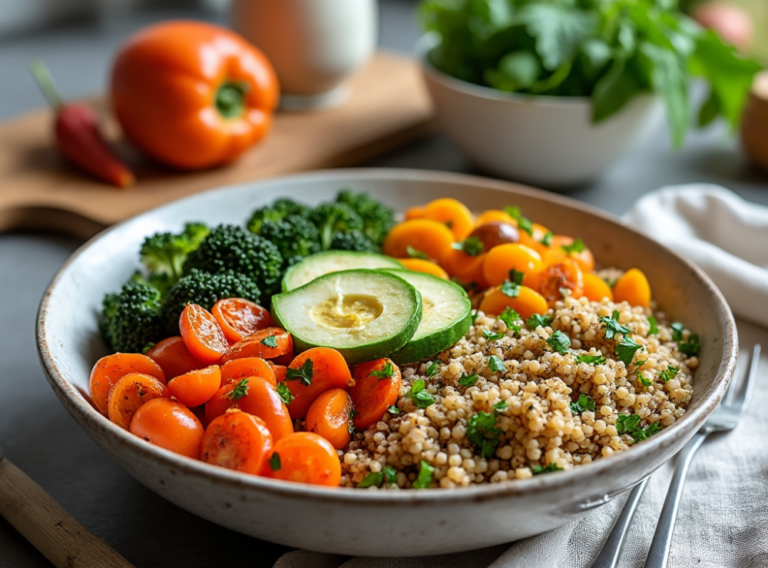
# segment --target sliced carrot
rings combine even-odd
[[[164,384],[152,376],[139,373],[131,373],[122,377],[113,387],[110,391],[108,399],[108,416],[111,421],[123,428],[128,429],[132,418],[137,409],[146,402],[155,398],[170,398],[170,392]]]
[[[271,478],[287,481],[337,487],[341,480],[341,465],[337,452],[329,442],[319,435],[309,432],[296,432],[276,442],[269,460]]]
[[[584,273],[594,271],[595,263],[593,253],[586,247],[579,252],[568,252],[562,247],[572,245],[575,240],[571,237],[560,235],[554,235],[551,246],[543,258],[546,265],[555,264],[561,262],[566,259],[570,259],[576,262]]]
[[[440,222],[446,225],[453,233],[455,240],[460,241],[466,238],[472,230],[474,223],[474,219],[469,209],[462,203],[456,199],[448,198],[440,198],[427,204],[424,209],[424,218],[431,219]]]
[[[162,368],[153,360],[145,355],[139,354],[131,354],[115,353],[98,360],[92,369],[89,381],[89,387],[92,403],[105,417],[108,413],[108,398],[111,388],[124,376],[130,373],[140,373],[150,375],[165,384],[166,380]]]
[[[625,301],[634,306],[649,307],[651,299],[651,291],[649,282],[643,272],[634,267],[622,275],[617,281],[613,289],[614,302],[621,302]]]
[[[331,389],[320,395],[311,405],[306,416],[306,430],[318,434],[327,440],[337,449],[342,449],[348,445],[351,438],[350,425],[352,402],[346,390],[342,389]]]
[[[445,279],[449,279],[449,277],[445,270],[435,263],[431,261],[417,258],[399,258],[398,260],[406,269],[429,274]]]
[[[206,403],[220,387],[221,383],[221,372],[219,366],[215,365],[206,368],[192,371],[174,378],[168,383],[168,387],[172,395],[180,402],[188,407],[195,407]]]
[[[611,289],[605,281],[594,273],[584,272],[583,275],[583,296],[587,298],[591,301],[600,301],[604,298],[606,298],[610,301],[614,301],[614,297]]]
[[[583,294],[583,274],[578,264],[573,259],[566,259],[561,262],[549,265],[537,275],[535,285],[538,292],[549,302],[553,302],[562,299],[564,291],[568,290],[572,297],[577,298]]]
[[[379,421],[390,406],[396,404],[402,381],[400,369],[390,360],[385,358],[357,365],[355,369],[355,383],[350,390],[350,396],[356,412],[354,419],[354,424],[357,429],[364,429]]]
[[[286,379],[287,370],[287,366],[281,365],[272,365],[272,369],[275,376],[276,382],[280,382],[284,383]]]
[[[531,227],[532,231],[532,235],[526,231],[520,230],[520,243],[525,245],[537,251],[542,257],[549,249],[551,247],[541,242],[549,231],[546,227],[537,223],[532,223]]]
[[[495,288],[486,292],[480,305],[479,309],[487,315],[496,316],[500,315],[508,307],[518,312],[523,319],[527,319],[535,313],[540,314],[546,313],[548,309],[548,305],[545,299],[537,292],[526,286],[520,286],[518,295],[515,297],[511,297],[503,293],[500,288]]]
[[[164,339],[147,351],[146,355],[154,360],[162,369],[167,380],[188,372],[207,366],[193,357],[187,348],[181,336],[174,336]]]
[[[254,357],[247,357],[229,361],[221,366],[221,384],[223,385],[238,381],[243,378],[258,376],[265,378],[275,387],[277,383],[273,369],[266,360]]]
[[[200,442],[204,432],[202,425],[195,415],[181,403],[165,398],[157,398],[147,402],[138,408],[134,415],[129,427],[130,432],[154,444],[166,449],[191,458],[198,459],[200,454]]]
[[[235,343],[259,330],[275,326],[274,322],[268,310],[251,301],[240,298],[228,298],[217,301],[211,312],[219,324],[228,342]]]
[[[262,419],[237,410],[232,410],[217,418],[210,423],[206,429],[201,441],[200,459],[207,463],[246,473],[258,475],[269,474],[268,457],[271,453],[273,444],[272,436]]]
[[[352,377],[344,357],[335,349],[320,347],[315,347],[303,352],[292,361],[287,370],[285,383],[293,395],[293,399],[288,406],[292,419],[305,418],[308,410],[312,403],[324,392],[333,388],[346,388],[352,382]]]
[[[383,245],[383,253],[396,258],[404,258],[411,256],[410,252],[416,251],[423,254],[441,264],[443,259],[449,252],[454,241],[454,234],[445,224],[429,219],[416,219],[403,222],[393,227],[387,235]]]
[[[194,357],[204,363],[211,364],[218,363],[223,355],[227,352],[229,345],[220,326],[211,313],[201,306],[194,304],[188,304],[184,309],[180,317],[179,325],[181,334],[188,349]]]
[[[445,267],[448,273],[463,284],[469,285],[474,283],[478,288],[482,289],[487,287],[487,282],[484,275],[484,264],[488,253],[482,253],[475,256],[470,255],[460,250],[453,249],[444,260]]]
[[[270,327],[256,332],[250,336],[230,346],[226,354],[223,356],[222,361],[225,362],[235,359],[247,357],[256,357],[264,359],[274,359],[287,354],[292,354],[293,350],[293,340],[291,334],[279,327]]]
[[[485,257],[484,266],[484,274],[485,280],[489,286],[498,286],[508,279],[510,270],[515,270],[524,274],[523,284],[528,285],[543,267],[540,254],[528,246],[520,244],[505,244],[493,248]]]
[[[475,220],[475,227],[480,226],[488,223],[501,222],[509,224],[517,227],[516,221],[509,214],[502,210],[485,210]]]

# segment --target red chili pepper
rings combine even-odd
[[[106,142],[99,129],[97,115],[89,106],[75,103],[64,103],[46,66],[41,61],[37,60],[30,65],[33,75],[48,101],[56,112],[56,118],[54,128],[57,147],[64,156],[84,170],[103,180],[122,188],[133,185],[135,181],[133,173],[113,152]]]

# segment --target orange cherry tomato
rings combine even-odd
[[[441,264],[444,257],[451,249],[454,239],[454,234],[446,225],[438,221],[424,218],[408,220],[398,224],[390,230],[385,239],[382,249],[385,254],[397,258],[408,258],[414,250]]]
[[[517,228],[517,222],[509,214],[502,210],[486,210],[479,215],[475,220],[475,226],[477,227],[489,223],[500,222],[509,224]]]
[[[324,392],[333,388],[347,388],[351,382],[352,377],[345,359],[337,350],[329,348],[315,347],[300,354],[289,364],[285,383],[294,397],[288,406],[292,419],[305,418],[311,404]],[[298,372],[304,377],[299,379]]]
[[[551,246],[544,257],[545,264],[555,264],[566,259],[570,259],[576,262],[584,273],[594,271],[595,265],[595,261],[592,252],[586,247],[579,252],[568,252],[562,247],[574,244],[574,238],[561,235],[557,235],[553,237]]]
[[[266,360],[254,357],[246,357],[248,358],[234,359],[227,362],[221,366],[221,383],[223,385],[238,381],[243,378],[258,376],[266,379],[275,387],[277,383],[273,368]]]
[[[250,336],[243,339],[232,345],[224,356],[222,361],[226,362],[235,359],[247,357],[256,357],[264,359],[274,359],[287,354],[292,354],[293,350],[293,340],[291,334],[281,328],[275,327],[270,327],[256,332]],[[276,344],[273,348],[270,344],[272,343]],[[269,339],[271,336],[275,340]]]
[[[188,407],[196,407],[205,403],[210,399],[219,388],[221,384],[221,372],[217,364],[206,368],[192,371],[174,378],[168,383],[168,387],[172,395],[180,402]]]
[[[138,408],[130,422],[129,431],[138,436],[154,444],[174,452],[191,458],[198,459],[200,454],[200,444],[204,431],[200,422],[194,414],[181,403],[165,398],[157,398],[147,402]]]
[[[258,475],[264,475],[269,473],[268,458],[272,451],[273,441],[270,432],[263,421],[259,418],[243,412],[232,410],[220,416],[211,422],[206,429],[201,442],[200,459],[207,463],[246,473]]]
[[[445,270],[435,263],[428,260],[413,258],[402,258],[397,259],[406,269],[429,274],[445,279],[449,279],[449,277]]]
[[[229,298],[220,300],[213,306],[211,312],[219,324],[227,340],[231,343],[235,343],[259,330],[275,326],[268,310],[251,301],[240,298]]]
[[[509,278],[509,272],[513,269],[524,274],[523,284],[529,286],[531,281],[542,269],[541,255],[533,249],[522,244],[505,244],[493,248],[487,253],[484,263],[484,274],[485,280],[489,286],[498,286]]]
[[[287,371],[287,366],[281,365],[272,365],[272,369],[275,376],[276,382],[280,382],[285,383],[286,379]]]
[[[108,399],[108,414],[110,421],[127,430],[137,409],[146,402],[155,398],[170,398],[170,393],[167,387],[155,377],[139,373],[129,373],[121,378],[110,391]]]
[[[460,241],[466,238],[472,230],[474,223],[473,217],[469,209],[462,203],[455,199],[449,198],[441,198],[428,203],[424,208],[424,217],[430,219],[441,222],[450,228],[456,241]]]
[[[146,153],[157,160],[178,168],[191,169],[207,168],[231,162],[267,134],[279,96],[278,80],[270,63],[258,49],[230,30],[207,23],[191,21],[173,21],[150,26],[133,35],[122,47],[113,65],[111,81],[111,101],[114,112],[128,138]]]
[[[482,253],[475,256],[470,255],[460,250],[453,249],[444,259],[444,264],[448,273],[461,283],[467,285],[473,284],[482,289],[487,287],[487,282],[484,275],[484,264],[488,253]]]
[[[311,405],[306,416],[306,430],[318,434],[327,440],[337,449],[341,449],[347,446],[351,440],[350,425],[350,415],[353,407],[350,397],[346,390],[340,389],[331,389],[320,395]]]
[[[98,360],[92,369],[89,381],[89,387],[92,403],[105,417],[108,413],[108,395],[113,386],[124,376],[130,373],[140,373],[152,376],[164,384],[166,380],[162,369],[157,363],[147,356],[140,354],[131,354],[115,353]]]
[[[614,300],[617,302],[627,301],[631,306],[640,306],[646,308],[650,307],[651,295],[651,291],[649,282],[643,272],[638,269],[634,268],[628,271],[618,279],[613,289]]]
[[[354,424],[356,428],[362,430],[379,421],[390,406],[396,404],[402,381],[400,369],[390,360],[385,358],[361,364],[356,366],[354,375],[356,383],[350,389],[350,397],[357,413],[354,418]]]
[[[182,337],[189,351],[196,359],[208,364],[218,363],[226,352],[229,346],[224,334],[213,315],[202,307],[195,304],[188,304],[184,309],[180,317],[179,325]]]
[[[520,230],[520,243],[525,245],[537,251],[542,256],[551,248],[541,242],[549,230],[545,227],[537,223],[532,223],[531,227],[532,229],[532,234],[530,234],[526,231]]]
[[[197,369],[203,368],[206,365],[193,357],[187,348],[181,336],[174,336],[164,339],[147,351],[146,355],[155,361],[162,369],[165,375],[166,379],[170,380],[175,377]]]
[[[405,220],[416,219],[424,217],[424,207],[419,207],[417,206],[406,209],[405,214]]]
[[[296,432],[276,442],[269,460],[270,468],[270,476],[276,479],[287,481],[337,487],[341,480],[341,466],[339,458],[335,449],[326,439],[312,432]]]
[[[520,286],[518,296],[514,297],[508,296],[502,292],[500,288],[495,288],[487,291],[478,309],[487,315],[494,316],[498,316],[508,307],[518,312],[523,319],[527,319],[535,313],[540,314],[546,313],[549,307],[546,300],[537,292],[526,286]]]
[[[564,289],[570,290],[570,295],[575,298],[580,297],[583,293],[583,274],[577,263],[574,260],[566,259],[561,262],[547,266],[537,277],[536,288],[539,293],[549,302],[553,302],[562,299]]]
[[[583,296],[587,298],[591,301],[600,301],[604,298],[606,298],[610,301],[614,301],[613,293],[610,287],[602,278],[593,273],[585,272],[583,275]]]

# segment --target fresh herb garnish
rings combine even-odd
[[[672,330],[672,337],[673,341],[679,341],[683,339],[684,324],[680,322],[673,322],[670,326]]]
[[[277,471],[281,469],[281,462],[280,455],[275,451],[269,459],[269,466],[272,471]]]
[[[595,355],[584,354],[582,355],[577,355],[575,360],[579,363],[585,363],[599,365],[604,364],[606,361],[605,357],[601,354]]]
[[[452,244],[453,249],[461,251],[470,256],[479,256],[484,250],[484,244],[477,236],[470,236],[463,240]]]
[[[662,427],[660,422],[655,422],[643,429],[640,425],[642,420],[640,416],[635,414],[629,415],[620,414],[617,419],[616,428],[619,434],[627,434],[632,438],[634,443],[644,440],[661,430]]]
[[[526,323],[530,328],[534,330],[539,327],[545,327],[550,326],[554,319],[554,317],[552,316],[537,314],[532,314],[526,321]]]
[[[313,374],[313,363],[312,359],[307,359],[301,366],[299,369],[288,367],[286,371],[286,380],[300,380],[307,386],[311,385]]]
[[[657,335],[659,332],[656,319],[652,316],[649,316],[647,319],[650,327],[649,330],[648,335]]]
[[[354,434],[356,428],[354,424],[354,418],[359,414],[354,408],[350,408],[348,414],[347,427],[349,434]]]
[[[284,382],[277,382],[276,390],[282,401],[285,405],[289,405],[293,401],[294,396],[288,387]]]
[[[582,238],[578,238],[570,244],[566,245],[561,245],[562,250],[563,250],[568,254],[575,253],[579,253],[583,252],[586,247],[584,242]]]
[[[660,377],[665,383],[672,379],[676,377],[680,370],[678,366],[669,366],[660,373]]]
[[[630,329],[626,326],[623,325],[618,322],[620,314],[617,310],[613,310],[612,316],[603,316],[598,320],[606,326],[605,333],[605,339],[609,340],[614,338],[615,334],[620,333],[625,335],[630,333]]]
[[[429,488],[433,480],[434,467],[424,460],[421,460],[420,465],[420,469],[419,474],[416,480],[413,484],[413,488],[420,489]]]
[[[358,484],[358,488],[367,488],[373,486],[380,487],[384,480],[384,474],[381,470],[380,472],[369,472],[362,481]]]
[[[577,402],[570,402],[570,409],[573,414],[580,414],[585,411],[589,411],[593,412],[596,411],[596,403],[595,399],[588,395],[580,393]]]
[[[421,379],[417,379],[413,383],[410,390],[407,395],[418,408],[426,408],[435,403],[434,397],[427,391],[425,382]]]
[[[476,446],[479,448],[481,457],[485,458],[489,458],[493,456],[500,442],[499,439],[501,433],[500,429],[496,427],[496,415],[480,411],[470,417],[467,422],[466,431],[467,438]]]
[[[543,245],[547,247],[551,246],[553,237],[554,236],[553,232],[548,230],[539,242]]]
[[[510,307],[506,307],[504,311],[498,317],[498,319],[502,320],[506,325],[508,329],[512,329],[514,332],[519,334],[521,326],[518,322],[522,322],[522,319],[519,313]]]
[[[414,248],[410,245],[407,245],[406,251],[408,258],[413,258],[425,260],[429,260],[429,256],[423,252],[418,250]]]
[[[479,314],[480,313],[476,310],[473,310],[471,314],[471,321],[472,325],[475,325],[475,323]]]
[[[531,472],[532,470],[533,475],[537,475],[555,472],[558,471],[563,471],[563,468],[559,467],[553,462],[544,467],[538,464],[531,467]]]
[[[502,400],[492,406],[492,409],[497,412],[502,412],[508,410],[509,407],[506,401]]]
[[[478,380],[478,375],[475,373],[468,375],[464,372],[460,378],[459,378],[458,382],[460,386],[466,386],[464,387],[472,386],[476,384]]]
[[[238,400],[242,398],[247,395],[249,389],[248,385],[249,379],[241,379],[235,386],[226,396],[231,400]]]
[[[678,345],[679,351],[687,355],[690,356],[698,355],[700,351],[700,342],[698,334],[694,333],[691,333],[686,340],[680,342]]]
[[[399,408],[395,405],[392,405],[388,407],[387,412],[393,415],[397,415],[401,412]]]
[[[426,374],[427,377],[434,377],[439,372],[441,364],[441,361],[437,360],[436,360],[432,363],[431,363],[427,369]]]
[[[509,271],[509,279],[503,282],[501,286],[501,292],[505,295],[513,298],[518,297],[521,285],[524,277],[524,273],[513,269]]]
[[[506,367],[503,360],[497,356],[493,355],[489,357],[488,363],[491,370],[495,372],[506,372]]]
[[[272,348],[276,348],[277,346],[276,336],[272,335],[268,335],[270,336],[265,337],[260,343],[268,347]]]
[[[556,330],[545,342],[552,347],[556,352],[563,354],[567,353],[570,348],[571,342],[569,337],[560,330]]]
[[[637,375],[638,380],[640,381],[642,385],[647,387],[652,385],[652,380],[648,378],[647,378],[640,372],[638,372]]]
[[[507,206],[504,210],[508,215],[514,219],[517,223],[518,228],[526,232],[532,236],[533,234],[533,230],[531,221],[522,215],[520,208],[512,206]]]
[[[390,379],[395,375],[395,371],[393,366],[391,362],[387,361],[383,369],[377,370],[370,372],[370,376],[378,378],[379,380]]]
[[[615,354],[620,361],[624,362],[625,366],[630,365],[635,354],[639,350],[644,350],[644,347],[636,342],[628,336],[624,336],[615,348]]]
[[[506,334],[502,333],[493,332],[489,330],[483,330],[483,334],[488,341],[495,341],[503,338]]]

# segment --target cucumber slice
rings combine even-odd
[[[286,292],[297,288],[325,274],[346,270],[357,269],[402,268],[402,264],[390,257],[375,253],[348,251],[336,251],[332,250],[315,254],[307,257],[287,270],[282,281],[282,291]]]
[[[422,295],[422,318],[420,326],[409,342],[403,348],[389,356],[397,364],[405,364],[417,362],[437,354],[454,345],[468,332],[471,325],[471,302],[465,290],[453,282],[428,274],[402,269],[386,269],[382,271],[395,274],[412,284]]]
[[[327,273],[294,290],[277,295],[272,298],[273,313],[277,321],[292,334],[295,348],[300,351],[319,346],[334,348],[341,352],[350,365],[387,356],[404,346],[415,333],[421,320],[422,306],[420,293],[411,284],[393,273],[364,269]]]

